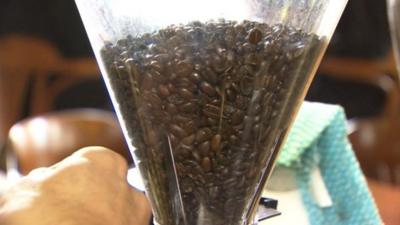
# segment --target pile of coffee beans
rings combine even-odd
[[[246,223],[248,210],[257,198],[257,192],[269,170],[293,116],[293,112],[303,96],[305,86],[309,82],[317,60],[325,43],[323,38],[283,25],[270,26],[266,24],[248,21],[238,22],[221,20],[205,22],[194,22],[184,25],[172,25],[163,29],[136,37],[128,36],[113,43],[106,43],[100,53],[107,72],[105,77],[110,86],[116,109],[120,112],[128,135],[128,140],[135,150],[134,156],[145,180],[155,213],[156,221],[162,225],[189,224],[228,225],[241,225]]]

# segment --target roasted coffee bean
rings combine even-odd
[[[148,141],[148,143],[149,145],[154,147],[155,146],[158,144],[158,139],[157,135],[158,135],[154,130],[150,130],[148,133],[147,137]]]
[[[189,122],[190,120],[191,119],[185,116],[180,114],[175,114],[177,115],[173,116],[173,119],[172,117],[173,122],[180,124],[185,124]]]
[[[180,110],[185,113],[192,113],[196,111],[197,109],[196,105],[194,103],[190,102],[186,103],[181,106],[180,105]]]
[[[169,219],[160,223],[164,225],[176,225],[171,204],[174,190],[170,190],[170,152],[174,160],[186,216],[187,224],[197,224],[201,207],[210,215],[211,222],[203,222],[214,225],[241,225],[243,216],[241,213],[250,202],[262,174],[267,174],[271,171],[261,172],[272,155],[277,150],[293,116],[289,112],[295,108],[294,101],[286,102],[287,98],[299,98],[303,92],[303,84],[307,83],[309,76],[319,55],[319,49],[324,46],[323,39],[285,25],[270,25],[250,21],[236,22],[225,20],[217,20],[204,23],[195,21],[184,25],[172,25],[154,32],[138,36],[132,35],[122,38],[114,44],[106,43],[100,52],[107,72],[106,76],[109,80],[125,127],[136,157],[139,161],[139,167],[145,175],[144,179],[153,185],[149,194],[156,200],[155,211],[156,217]],[[297,85],[299,88],[288,88]]]
[[[184,124],[185,131],[188,133],[194,133],[196,131],[197,127],[196,121],[192,121],[194,120],[190,121]]]
[[[234,144],[238,144],[237,143],[239,140],[239,138],[235,135],[231,135],[229,139],[230,142]]]
[[[196,136],[193,134],[189,136],[184,138],[183,140],[182,138],[182,143],[186,145],[192,145],[194,143],[195,139]]]
[[[178,142],[178,138],[174,135],[173,134],[169,134],[168,137],[170,142],[172,146],[177,146]]]
[[[176,95],[171,95],[166,99],[168,99],[168,103],[174,104],[176,105],[180,105],[186,101],[180,96],[175,94]]]
[[[215,85],[218,81],[218,76],[213,70],[210,69],[206,70],[203,74],[203,76],[210,84]],[[214,63],[215,65],[215,62]]]
[[[184,157],[188,157],[191,153],[193,151],[193,147],[192,147],[189,145],[187,145],[183,144],[179,146],[177,152],[178,150],[178,153]]]
[[[205,172],[207,172],[211,171],[212,167],[210,159],[211,158],[205,157],[202,159],[202,168],[203,168]]]
[[[178,76],[189,76],[193,70],[193,67],[191,63],[190,62],[180,61],[176,66],[175,70],[175,74],[176,72]]]
[[[201,143],[198,148],[199,148],[199,150],[203,156],[208,156],[210,152],[210,142],[208,141],[204,141],[206,142]]]
[[[193,93],[187,89],[185,88],[181,88],[179,91],[180,95],[184,98],[188,100],[192,100],[193,98]]]
[[[192,82],[197,83],[201,82],[201,76],[198,74],[200,73],[194,72],[192,73],[191,74],[189,78]]]
[[[227,90],[226,88],[226,94],[227,98],[229,101],[234,102],[236,97],[236,96],[233,90],[228,88]]]
[[[161,85],[163,84],[159,85],[158,89],[161,96],[166,97],[168,97],[170,94],[168,87],[165,85]]]
[[[260,126],[261,125],[257,124],[253,127],[253,132],[254,134],[258,134],[260,130]]]
[[[257,44],[262,38],[263,36],[262,32],[257,28],[254,28],[250,30],[248,37],[248,41],[253,44]]]
[[[170,93],[175,93],[176,92],[176,88],[173,84],[169,83],[168,82],[167,86]]]
[[[237,95],[236,98],[235,104],[237,108],[238,107],[240,109],[246,109],[247,107],[248,101],[247,103],[247,98],[245,96],[241,95]]]
[[[143,78],[141,84],[141,90],[148,90],[153,87],[153,78],[151,74],[149,73],[145,73],[143,76]]]
[[[236,125],[240,124],[243,120],[244,115],[242,111],[240,110],[235,111],[232,115],[231,119],[232,123],[232,125]]]
[[[192,151],[192,155],[195,160],[199,162],[201,161],[201,157],[199,153],[196,151]]]
[[[216,94],[216,90],[208,83],[203,81],[202,83],[201,81],[200,87],[202,91],[211,97],[215,95]]]
[[[213,152],[219,151],[221,140],[221,136],[220,134],[216,134],[212,139],[211,144],[211,150],[215,151]]]
[[[206,128],[199,130],[196,134],[196,139],[195,137],[196,142],[200,143],[205,141],[209,139],[212,135],[212,131],[208,128]]]
[[[160,73],[162,73],[164,68],[162,64],[159,62],[154,60],[150,62],[150,67],[154,70]]]
[[[240,81],[240,90],[243,95],[247,96],[251,94],[253,90],[254,86],[254,84],[252,78],[245,76],[246,77],[242,77]]]
[[[217,125],[218,124],[218,120],[217,119],[209,118],[211,117],[207,118],[207,121],[208,125],[212,125],[210,126]]]
[[[170,116],[171,115],[175,115],[178,111],[178,109],[176,105],[175,104],[167,103],[166,108],[166,109]]]
[[[178,126],[178,125],[173,124],[171,125],[170,126],[170,132],[176,136],[179,137],[184,137],[186,133],[185,130]]]
[[[162,103],[162,101],[159,96],[153,93],[146,92],[148,93],[144,94],[144,98],[148,101],[148,103],[154,106],[160,106]]]

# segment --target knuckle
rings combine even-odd
[[[73,153],[79,157],[83,157],[96,164],[106,168],[117,170],[123,172],[127,170],[128,166],[126,160],[119,154],[107,148],[98,146],[95,146],[91,147],[86,147],[79,150],[75,153]]]

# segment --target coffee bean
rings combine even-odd
[[[211,171],[212,168],[210,158],[206,157],[205,156],[202,160],[202,168],[203,168],[205,172],[207,172]]]
[[[236,98],[236,96],[233,90],[228,88],[226,91],[226,95],[228,100],[232,102],[234,102]]]
[[[240,90],[243,95],[247,96],[251,94],[253,90],[254,86],[253,81],[251,78],[246,76],[247,77],[242,77],[240,81]]]
[[[168,103],[174,104],[176,105],[180,105],[186,101],[180,96],[175,94],[176,95],[171,95],[166,99],[168,99]]]
[[[175,93],[176,92],[176,88],[173,84],[169,83],[168,82],[167,86],[170,93]]]
[[[232,115],[231,119],[232,123],[232,125],[236,125],[240,124],[243,120],[244,115],[242,111],[240,110],[235,111]]]
[[[209,139],[212,134],[212,132],[209,128],[205,128],[200,130],[196,133],[196,139],[195,137],[196,142],[200,143],[205,141]]]
[[[186,133],[184,129],[183,130],[180,126],[173,124],[171,125],[170,126],[170,132],[176,136],[178,137],[182,137],[185,136]]]
[[[201,143],[198,148],[199,148],[199,150],[203,156],[208,156],[210,151],[210,142],[208,141],[204,141],[206,142]]]
[[[211,97],[215,95],[216,93],[215,89],[208,83],[203,81],[202,83],[201,81],[200,87],[202,91]]]
[[[212,139],[211,144],[211,150],[215,152],[220,150],[219,149],[221,141],[221,136],[220,134],[216,134]]]
[[[260,126],[261,125],[257,124],[253,127],[253,132],[254,134],[258,134],[260,130]]]
[[[185,113],[192,113],[196,111],[197,109],[196,105],[194,103],[190,102],[183,104],[180,108],[181,111]]]
[[[157,61],[155,60],[154,60],[150,62],[150,67],[154,70],[160,73],[164,72],[163,71],[163,65]]]
[[[185,88],[181,88],[179,91],[180,95],[184,98],[188,100],[192,100],[193,96],[192,92],[191,92],[187,89]]]
[[[148,133],[148,137],[147,135],[148,140],[148,144],[151,146],[156,146],[158,143],[158,139],[157,134],[154,130],[150,130]]]
[[[154,106],[160,106],[162,103],[162,101],[159,96],[153,93],[146,92],[148,93],[144,94],[144,98],[148,101],[148,103]]]
[[[193,134],[189,136],[183,139],[182,138],[182,143],[186,145],[191,145],[193,144],[195,139],[195,135]]]
[[[152,88],[153,84],[153,78],[151,74],[149,73],[145,73],[143,76],[143,78],[141,84],[141,90],[150,90],[148,89]]]
[[[167,103],[166,108],[166,109],[170,116],[171,115],[175,115],[178,111],[178,110],[175,104]]]
[[[207,118],[207,124],[211,126],[213,126],[218,124],[218,120],[211,118]]]
[[[181,114],[175,114],[177,115],[173,116],[172,121],[173,122],[177,124],[184,124],[190,121],[190,118],[187,117]]]
[[[245,96],[239,95],[235,97],[237,98],[236,99],[235,103],[236,107],[238,107],[240,109],[245,109],[247,104],[247,100]]]
[[[236,178],[230,178],[228,179],[223,182],[224,184],[224,188],[228,189],[228,190],[234,187],[236,184],[237,183]]]
[[[194,72],[192,73],[191,74],[189,78],[192,82],[197,83],[201,82],[201,76],[198,74],[200,73]]]
[[[192,73],[193,69],[193,67],[191,63],[186,61],[181,61],[176,65],[175,72],[178,76],[188,76]]]
[[[230,142],[234,144],[236,144],[239,140],[240,139],[236,136],[235,135],[231,135],[229,139]]]
[[[296,108],[294,104],[304,91],[303,84],[308,83],[309,74],[319,56],[319,49],[324,46],[322,38],[285,25],[276,25],[272,27],[266,24],[250,21],[237,22],[225,20],[203,22],[196,21],[183,25],[171,25],[154,32],[136,36],[132,35],[122,38],[115,43],[106,43],[100,51],[110,84],[118,104],[115,105],[121,113],[131,147],[135,149],[134,153],[139,162],[138,166],[145,174],[144,180],[153,186],[149,193],[158,202],[153,202],[156,218],[167,218],[162,224],[173,225],[184,221],[174,221],[171,192],[168,171],[171,163],[167,161],[171,150],[174,160],[186,216],[187,224],[196,224],[199,219],[215,225],[238,225],[238,221],[242,221],[242,213],[250,203],[261,178],[261,172],[272,155],[279,147],[281,138],[286,130],[292,116],[289,112]],[[210,218],[200,218],[198,213],[203,206]],[[294,89],[288,88],[295,85],[299,87]],[[288,98],[295,100],[287,103]],[[262,173],[268,175],[270,170]]]
[[[159,85],[158,89],[161,96],[166,97],[168,97],[170,94],[168,87],[165,85],[161,85],[163,84]]]
[[[201,157],[199,153],[196,151],[192,151],[192,155],[195,160],[199,162],[201,161]]]
[[[187,133],[194,133],[196,130],[197,126],[196,121],[195,121],[191,120],[193,121],[188,121],[188,122],[184,124],[184,128],[186,132]]]
[[[214,85],[218,82],[217,78],[218,76],[214,71],[210,69],[206,69],[204,73],[203,72],[203,76],[210,84]],[[214,64],[216,63],[214,62],[213,62]]]
[[[178,138],[174,135],[173,134],[169,134],[169,136],[168,136],[172,146],[177,146],[178,142]]]
[[[193,153],[193,147],[192,147],[189,145],[182,144],[181,146],[180,144],[178,151],[182,156],[187,157],[191,154],[192,151]]]
[[[255,28],[254,28],[250,30],[248,37],[248,41],[253,44],[257,44],[262,38],[262,33],[259,29]]]

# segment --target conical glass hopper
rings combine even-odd
[[[165,225],[247,225],[256,224],[256,210],[260,196],[288,130],[301,103],[347,1],[342,0],[130,0],[76,0],[77,4],[132,154],[144,181],[147,194],[151,202],[156,224]]]

